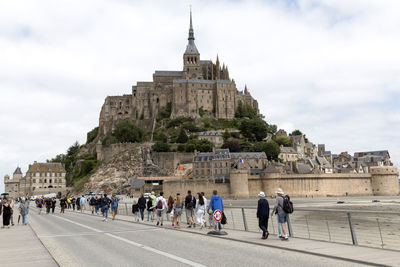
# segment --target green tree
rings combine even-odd
[[[118,142],[141,142],[143,137],[143,131],[138,127],[131,121],[129,120],[125,120],[117,125],[114,136],[120,141]]]
[[[161,142],[157,142],[152,146],[152,150],[156,152],[170,152],[170,145],[167,143]]]
[[[230,152],[239,152],[241,151],[241,147],[239,143],[240,142],[234,141],[225,141],[223,145],[222,146],[223,149],[229,149]]]
[[[177,148],[178,151],[181,152],[185,152],[186,148],[185,144],[179,144]]]
[[[107,146],[111,145],[112,144],[118,143],[120,141],[113,135],[108,135],[110,136],[106,136],[102,141],[102,145]]]
[[[196,132],[200,130],[195,126],[193,122],[187,121],[183,123],[182,126],[182,127],[190,132]]]
[[[255,118],[257,119],[246,119],[242,120],[242,121],[239,128],[241,132],[242,135],[247,138],[251,141],[261,141],[267,136],[268,132],[268,124],[260,118]]]
[[[278,144],[277,143],[273,141],[268,141],[270,142],[260,142],[254,143],[253,150],[253,151],[260,152],[265,152],[268,159],[269,160],[278,160],[278,156],[280,152],[280,148]]]
[[[225,141],[231,137],[231,135],[226,129],[225,132],[223,134],[223,140]]]
[[[166,118],[166,119],[170,118],[171,113],[172,109],[172,103],[170,102],[168,102],[165,108],[159,112],[159,118],[162,119]]]
[[[203,117],[206,111],[202,108],[204,107],[202,105],[199,109],[199,114],[202,118]]]
[[[296,129],[297,130],[291,131],[293,132],[288,135],[290,136],[298,136],[303,134],[300,130]],[[309,141],[305,134],[304,133],[304,138],[306,143],[310,142]]]
[[[182,128],[181,128],[178,136],[176,140],[176,143],[182,143],[180,144],[187,143],[188,139],[188,137],[184,129]]]
[[[165,142],[165,144],[168,140],[167,136],[162,132],[158,131],[159,132],[154,133],[154,140],[156,141]]]
[[[245,105],[241,102],[243,101],[239,101],[237,109],[235,113],[235,117],[238,118],[248,118],[253,119],[259,117],[257,116],[257,112],[255,109],[248,105]]]
[[[100,128],[96,127],[95,128],[88,132],[87,135],[87,139],[86,144],[90,143],[96,138],[98,134],[98,129]]]
[[[291,146],[291,142],[290,138],[289,138],[285,136],[280,136],[276,138],[275,141],[278,145],[282,145],[286,147],[287,147]]]

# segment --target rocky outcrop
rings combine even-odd
[[[119,192],[124,193],[128,192],[133,179],[135,179],[139,176],[166,176],[171,174],[173,170],[162,169],[153,162],[151,153],[151,144],[136,144],[138,145],[121,146],[117,153],[114,154],[110,159],[103,161],[96,171],[89,178],[84,187],[84,191],[107,192]]]

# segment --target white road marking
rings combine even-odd
[[[51,238],[66,237],[83,236],[90,235],[94,235],[106,233],[119,233],[134,232],[138,232],[157,231],[162,229],[160,228],[156,228],[152,229],[142,229],[130,230],[112,231],[103,231],[94,233],[92,232],[88,232],[72,233],[68,234],[50,235],[38,235],[38,237],[43,238]]]
[[[169,258],[174,260],[191,266],[200,267],[205,267],[205,265],[200,264],[172,254],[158,250],[154,248],[138,243],[110,233],[106,233],[98,229],[79,223],[56,215],[54,217],[58,218],[76,225],[80,226],[84,228],[89,229],[98,233],[103,233],[106,235],[116,239],[132,245],[143,249],[157,254],[162,255]]]

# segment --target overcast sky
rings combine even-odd
[[[85,142],[87,132],[98,125],[98,116],[105,97],[111,95],[130,94],[132,85],[139,81],[151,81],[154,70],[182,70],[182,53],[186,47],[189,22],[189,4],[193,4],[193,19],[196,43],[202,58],[215,60],[217,53],[221,61],[228,65],[230,74],[241,91],[246,83],[251,93],[259,102],[260,109],[269,123],[273,123],[288,131],[301,129],[314,144],[325,143],[327,150],[337,153],[388,149],[394,164],[400,166],[400,33],[400,1],[337,0],[311,1],[272,0],[268,1],[127,1],[86,0],[82,1],[27,0],[23,1],[0,1],[0,192],[4,189],[3,178],[5,174],[12,174],[18,164],[26,173],[28,165],[34,161],[44,161],[64,152],[74,141]]]

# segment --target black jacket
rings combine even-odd
[[[138,212],[139,210],[139,205],[137,204],[133,205],[132,206],[132,213]]]
[[[267,218],[269,217],[270,207],[269,209],[269,204],[267,200],[268,199],[262,198],[258,200],[257,214],[257,218]]]
[[[146,199],[144,197],[140,197],[138,200],[138,204],[139,208],[140,209],[144,210],[146,207]]]

